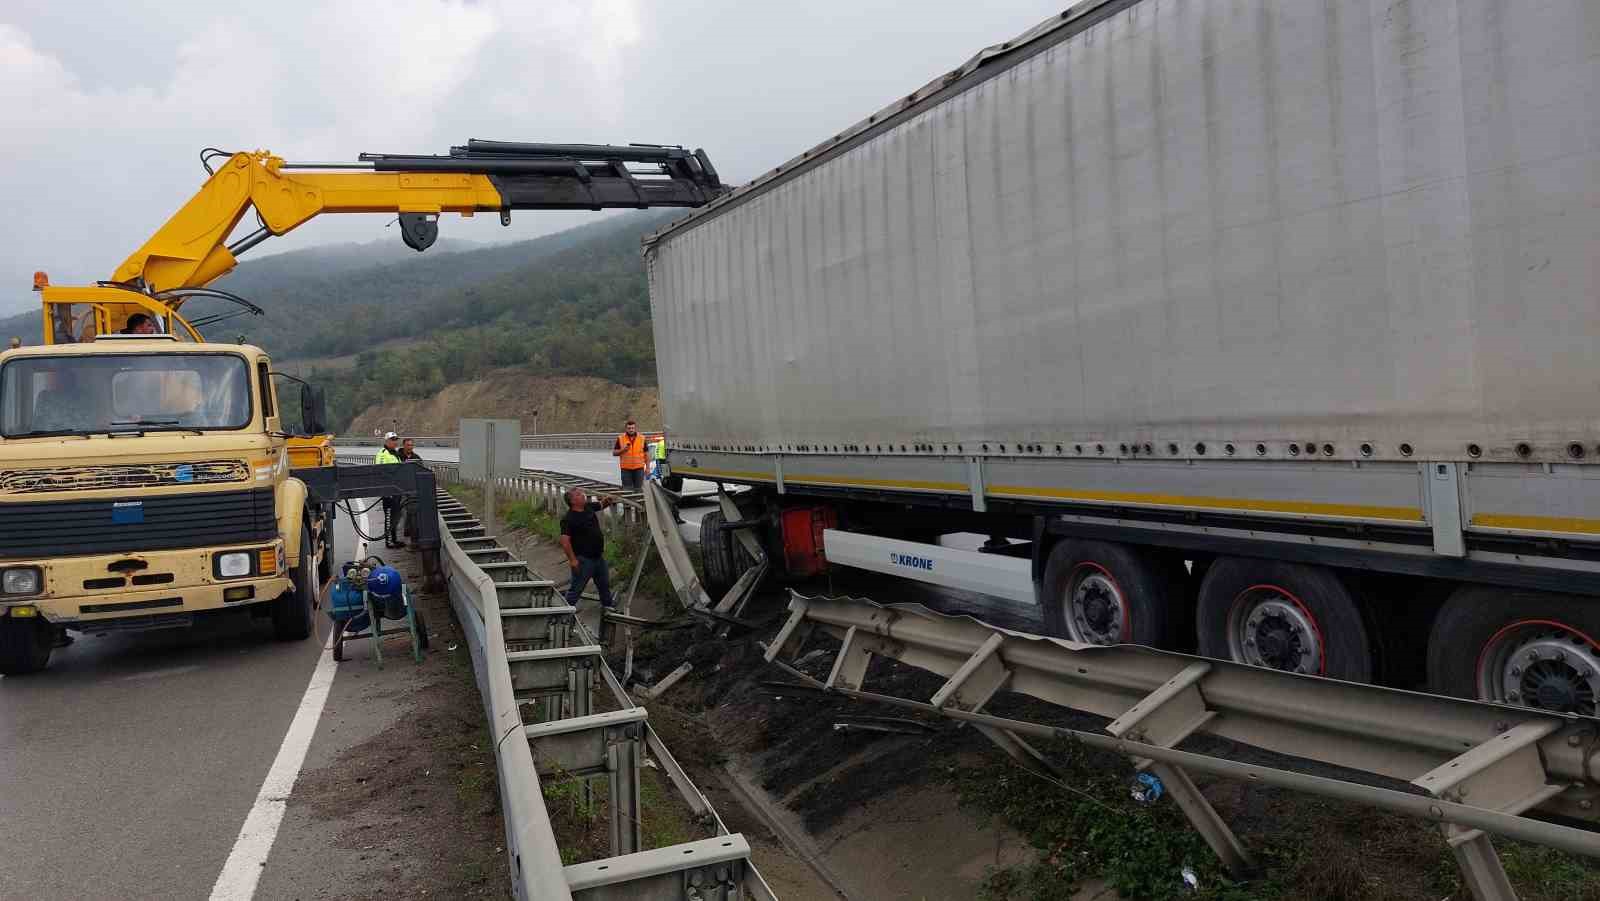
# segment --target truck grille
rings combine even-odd
[[[0,471],[0,495],[119,488],[141,488],[177,485],[221,483],[244,481],[249,478],[249,468],[240,460],[215,460],[198,462],[176,462],[130,465],[74,466]]]
[[[21,558],[133,552],[266,541],[276,538],[277,528],[273,488],[185,495],[171,495],[124,500],[56,501],[0,504],[0,558]]]

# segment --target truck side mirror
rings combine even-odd
[[[327,420],[325,395],[322,388],[307,384],[301,390],[301,419],[302,427],[308,435],[324,434],[327,430]]]

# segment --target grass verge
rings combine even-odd
[[[990,871],[981,896],[985,901],[1067,901],[1084,881],[1097,877],[1128,899],[1208,899],[1212,901],[1408,901],[1420,898],[1463,901],[1469,898],[1452,855],[1438,833],[1429,824],[1383,811],[1266,788],[1217,783],[1203,786],[1225,820],[1233,823],[1250,846],[1260,870],[1248,883],[1231,880],[1170,798],[1147,806],[1131,799],[1134,772],[1127,760],[1062,741],[1048,748],[1047,755],[1062,771],[1060,785],[1009,765],[953,768],[946,774],[962,805],[984,820],[997,820],[1020,832],[1036,852],[1033,863]],[[1509,877],[1525,901],[1600,900],[1600,864],[1546,848],[1501,840],[1496,843]],[[1198,888],[1188,888],[1182,875],[1186,867],[1194,874]]]

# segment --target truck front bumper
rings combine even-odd
[[[187,614],[255,604],[275,599],[293,587],[285,567],[282,541],[244,546],[33,560],[4,561],[3,567],[36,567],[43,572],[44,592],[30,597],[0,597],[0,616],[37,616],[67,628],[95,631],[95,625],[111,626],[114,621],[186,618]],[[248,553],[254,562],[250,573],[236,578],[219,577],[218,555]]]

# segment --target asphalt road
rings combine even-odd
[[[0,677],[0,899],[208,898],[300,702],[323,648],[317,637],[287,644],[272,640],[269,622],[236,615],[203,619],[193,630],[101,637],[79,637],[71,647],[56,650],[46,672],[22,678]],[[342,560],[357,549],[348,516],[337,519],[336,547]]]
[[[617,460],[604,450],[540,450],[522,449],[520,467],[558,472],[613,484],[621,484]],[[423,447],[418,452],[423,461],[459,462],[458,448]],[[715,483],[686,479],[685,489],[688,494],[715,493]],[[336,449],[336,454],[371,456],[380,448],[374,446],[342,446]]]

